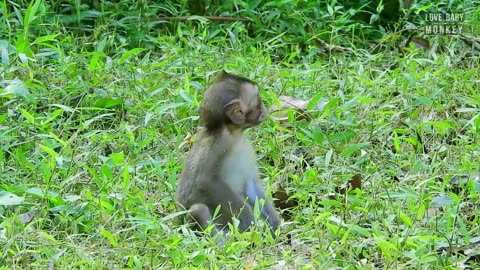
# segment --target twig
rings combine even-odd
[[[242,18],[230,17],[210,16],[198,16],[206,19],[211,21],[224,22],[230,22],[239,21],[249,23],[253,21],[249,18]],[[196,17],[194,16],[177,16],[169,17],[171,16],[167,16],[165,17],[160,17],[157,19],[164,20],[168,20],[187,21],[192,19]]]

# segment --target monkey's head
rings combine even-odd
[[[223,71],[205,93],[204,98],[200,107],[200,117],[207,129],[213,130],[225,126],[241,129],[245,129],[259,124],[265,120],[267,115],[267,111],[260,97],[258,86],[253,82],[247,79]]]

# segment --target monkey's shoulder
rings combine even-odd
[[[190,179],[187,181],[195,181],[193,180],[201,176],[201,171],[209,173],[217,167],[227,152],[226,146],[224,146],[224,140],[216,134],[209,134],[205,131],[201,131],[196,136],[197,138],[188,152],[186,158],[181,178]]]
[[[189,185],[194,185],[208,181],[222,181],[228,184],[234,190],[238,193],[245,188],[244,186],[247,181],[258,178],[258,171],[255,150],[250,141],[241,133],[232,135],[228,132],[209,133],[206,131],[202,131],[197,134],[197,139],[190,150],[187,156],[181,176],[181,181]]]

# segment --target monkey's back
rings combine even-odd
[[[221,140],[217,136],[207,133],[206,130],[201,130],[197,135],[197,140],[192,146],[187,155],[182,172],[181,172],[177,189],[176,194],[177,203],[181,204],[185,209],[189,209],[194,203],[204,203],[201,198],[203,186],[201,182],[206,180],[201,178],[209,177],[209,174],[215,176],[217,170],[216,166],[221,161],[222,157],[227,153],[228,149],[224,149],[223,154],[217,150],[223,146],[216,144]]]

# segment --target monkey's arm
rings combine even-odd
[[[252,208],[255,206],[255,201],[262,199],[264,200],[264,204],[261,210],[261,216],[265,219],[271,230],[274,237],[274,233],[280,224],[280,220],[276,212],[272,203],[265,195],[265,193],[256,180],[257,179],[252,179],[247,182],[246,193],[248,197],[248,201]]]

